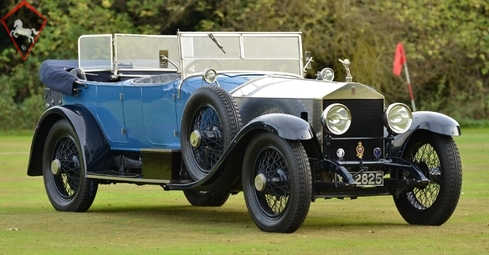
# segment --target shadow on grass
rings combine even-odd
[[[309,229],[322,229],[326,227],[339,228],[357,228],[366,227],[385,228],[394,227],[398,228],[411,227],[414,225],[410,225],[405,222],[395,221],[381,221],[377,218],[345,218],[337,217],[333,218],[329,217],[325,218],[313,217],[308,217],[302,227]]]
[[[198,207],[187,205],[145,205],[143,206],[109,206],[90,209],[87,213],[99,216],[117,216],[144,219],[150,219],[161,222],[167,222],[182,224],[194,224],[197,222],[201,225],[208,225],[208,227],[214,227],[216,223],[236,228],[255,226],[246,208],[241,206],[237,207]],[[338,229],[339,228],[359,228],[370,227],[381,228],[398,227],[402,228],[411,226],[403,221],[395,220],[389,221],[376,215],[370,215],[366,216],[361,214],[355,215],[353,211],[349,216],[340,215],[333,211],[322,216],[315,215],[310,212],[300,230],[323,230],[326,228]]]
[[[235,224],[241,222],[248,224],[252,224],[251,219],[247,211],[241,208],[207,207],[196,207],[188,205],[145,205],[143,206],[109,206],[90,209],[87,213],[95,215],[127,216],[145,219],[150,218],[153,220],[164,222],[165,221],[174,221],[180,223],[185,223],[194,224],[196,219],[200,223],[209,223],[209,225],[214,224],[217,222],[224,224],[230,223]]]

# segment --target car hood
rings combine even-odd
[[[236,98],[284,98],[307,99],[379,99],[384,97],[372,88],[363,84],[352,82],[331,82],[309,79],[301,79],[293,77],[273,76],[264,76],[253,79],[231,91],[230,94]]]

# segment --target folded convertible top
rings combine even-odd
[[[78,60],[45,60],[41,65],[39,72],[40,79],[47,87],[55,91],[67,94],[73,94],[73,90],[74,82],[78,78],[73,75],[69,73],[70,70],[78,67]]]

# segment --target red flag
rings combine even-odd
[[[397,76],[399,76],[401,73],[402,67],[405,63],[406,62],[405,55],[402,43],[400,41],[397,45],[394,59],[393,66],[393,73]]]

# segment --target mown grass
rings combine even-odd
[[[308,217],[302,227],[293,234],[278,234],[261,232],[254,224],[248,214],[241,194],[233,196],[222,208],[205,208],[191,207],[181,192],[167,192],[156,186],[141,186],[122,184],[100,186],[97,198],[87,213],[74,213],[58,212],[53,209],[45,194],[42,177],[27,177],[26,170],[30,149],[31,135],[0,135],[0,254],[222,254],[432,254],[466,254],[489,253],[489,174],[487,170],[489,149],[489,129],[463,129],[463,136],[455,138],[461,153],[464,171],[462,193],[456,212],[448,222],[439,227],[425,226],[414,226],[406,224],[397,211],[390,197],[372,197],[353,200],[319,200],[312,204]]]

